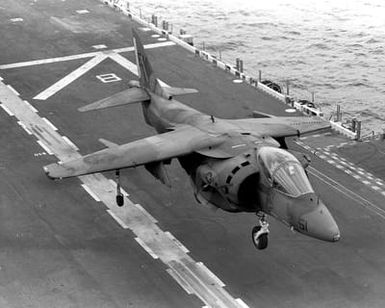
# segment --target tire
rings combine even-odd
[[[253,228],[252,233],[252,240],[255,246],[258,250],[262,250],[267,248],[268,244],[268,234],[266,233],[261,234],[258,238],[255,237],[256,233],[260,231],[261,227],[262,226],[257,226]]]
[[[124,199],[123,195],[119,194],[121,195],[117,195],[116,198],[116,202],[119,207],[122,207],[124,204]]]

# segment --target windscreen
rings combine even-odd
[[[307,193],[314,192],[301,164],[299,162],[293,155],[286,151],[278,148],[270,147],[262,147],[258,153],[258,160],[262,170],[268,179],[272,181],[274,187],[287,194],[296,197]]]

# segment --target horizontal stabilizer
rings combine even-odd
[[[146,91],[141,88],[133,87],[115,94],[111,96],[106,98],[90,104],[77,109],[81,112],[85,112],[87,111],[103,109],[113,107],[120,106],[128,104],[139,103],[150,99],[150,98]]]
[[[197,93],[199,92],[198,90],[191,88],[186,88],[168,87],[163,87],[163,90],[167,96],[171,97],[181,95]]]

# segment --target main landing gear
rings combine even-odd
[[[255,226],[252,230],[252,240],[254,244],[257,249],[261,250],[266,248],[268,244],[268,234],[269,232],[268,227],[269,225],[265,218],[266,217],[264,213],[257,213],[257,215],[260,219],[259,220],[259,226]]]
[[[121,191],[120,180],[120,170],[116,170],[115,177],[116,175],[117,189],[116,202],[119,207],[123,206],[124,204],[124,197]]]

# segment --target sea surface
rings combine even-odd
[[[267,0],[263,1],[257,0],[229,1],[215,0],[176,1],[172,0],[130,0],[130,8],[148,18],[153,14],[158,16],[159,21],[166,20],[172,25],[175,34],[182,28],[194,37],[195,46],[203,48],[233,65],[238,56],[244,63],[244,71],[251,76],[258,77],[258,71],[262,70],[262,79],[270,79],[284,86],[288,80],[291,94],[298,99],[311,99],[314,91],[316,102],[328,118],[339,103],[346,119],[357,118],[362,120],[364,133],[381,132],[385,127],[385,0]]]

